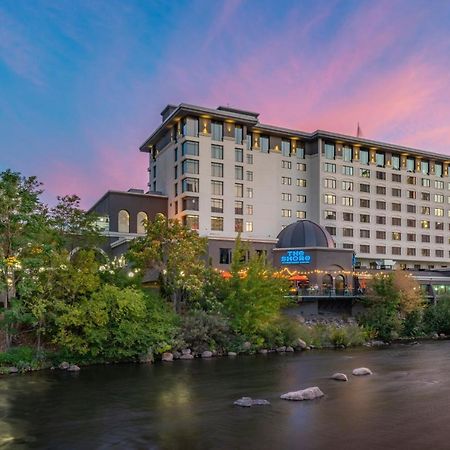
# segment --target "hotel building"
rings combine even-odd
[[[229,264],[234,240],[239,231],[255,251],[271,253],[277,241],[277,236],[284,227],[300,219],[308,219],[324,227],[332,235],[337,248],[355,251],[357,267],[368,268],[450,269],[450,180],[448,172],[450,156],[320,130],[310,133],[259,123],[258,113],[222,106],[215,109],[181,104],[167,106],[162,112],[162,123],[140,147],[140,151],[149,153],[149,194],[166,196],[168,217],[178,219],[208,238],[210,256],[215,266],[225,267]]]

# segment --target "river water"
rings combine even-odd
[[[23,449],[273,449],[450,449],[450,341],[394,346],[387,349],[360,349],[340,351],[315,351],[281,355],[275,354],[187,361],[149,365],[120,365],[83,368],[79,373],[48,371],[18,376],[13,375],[0,378],[0,448]],[[317,385],[325,394],[324,398],[308,402],[290,402],[279,399],[281,393]],[[248,408],[235,407],[232,402],[242,396],[267,399],[272,405]],[[370,367],[375,375],[366,377],[351,377],[351,369],[363,366]],[[347,383],[330,380],[328,376],[337,371],[347,373],[351,379]]]

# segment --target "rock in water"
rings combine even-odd
[[[70,364],[68,362],[64,361],[59,364],[58,368],[62,370],[67,370],[69,368]]]
[[[307,347],[307,345],[305,341],[299,338],[297,342],[297,347],[303,350],[305,350]]]
[[[322,397],[324,396],[323,392],[316,385],[315,387],[310,387],[303,390],[289,392],[280,396],[281,399],[296,401],[311,400]]]
[[[334,373],[331,378],[338,381],[348,381],[348,378],[346,374],[342,373]]]
[[[75,372],[80,371],[80,367],[79,366],[74,364],[75,365],[70,365],[67,370],[68,371]]]
[[[357,368],[353,370],[352,374],[355,376],[361,376],[368,375],[372,375],[372,371],[370,369],[363,367],[359,368]]]
[[[191,354],[191,349],[187,348],[186,349],[182,349],[182,353],[183,355],[190,354]]]
[[[286,346],[280,346],[282,347],[278,347],[276,350],[278,353],[282,353],[286,351]]]
[[[172,362],[174,358],[174,355],[172,353],[168,352],[164,352],[162,355],[162,361],[167,362]]]
[[[202,358],[211,358],[213,355],[214,354],[210,351],[203,351],[201,355]]]
[[[19,372],[18,368],[13,366],[14,367],[10,367],[7,369],[9,374],[17,373]]]
[[[193,355],[189,353],[190,354],[183,354],[180,356],[180,360],[187,360],[194,359],[194,356]]]
[[[233,357],[237,356],[237,354],[238,353],[234,352],[231,351],[227,353],[228,356]]]
[[[266,400],[262,399],[253,399],[250,397],[242,397],[234,402],[234,405],[244,407],[260,406],[265,405],[270,405],[270,402]]]
[[[286,348],[286,352],[294,352],[294,348],[290,346],[287,346]]]

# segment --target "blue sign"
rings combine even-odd
[[[281,256],[280,259],[281,264],[309,264],[311,261],[311,256],[307,254],[302,250],[289,250],[286,255]]]

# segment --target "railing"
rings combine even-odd
[[[291,292],[291,296],[306,297],[361,297],[365,295],[364,289],[343,289],[323,288],[319,288],[309,287],[311,288],[300,289]]]

